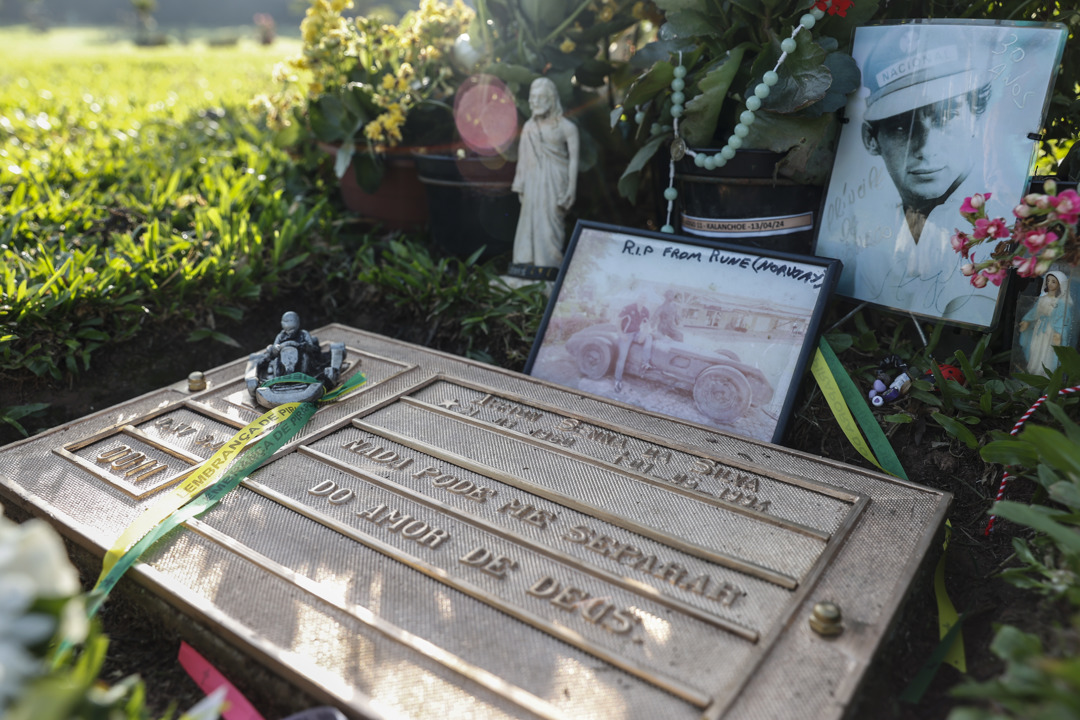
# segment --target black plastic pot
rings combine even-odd
[[[763,249],[805,254],[812,252],[823,188],[819,186],[801,185],[787,179],[774,177],[776,165],[783,155],[766,151],[746,150],[738,152],[724,167],[711,170],[697,167],[689,154],[676,164],[676,179],[679,197],[673,222],[680,233],[716,239],[723,242]],[[702,149],[697,151],[713,155],[719,150]]]
[[[432,237],[436,244],[448,253],[464,258],[482,246],[487,247],[481,258],[488,259],[511,251],[520,209],[519,199],[511,189],[516,165],[498,156],[491,158],[472,156],[461,158],[454,155],[419,155],[415,156],[420,181],[426,187]]]

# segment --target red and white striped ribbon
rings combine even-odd
[[[1010,436],[1016,436],[1024,424],[1031,416],[1047,399],[1049,395],[1043,395],[1023,414],[1010,431]],[[995,500],[995,503],[1002,500],[1005,492],[1007,483],[1010,476],[1007,468],[1003,474]],[[1063,395],[1073,393],[1080,392],[1080,385],[1060,389],[1057,395]],[[984,535],[989,536],[993,529],[996,519],[996,515],[991,514]]]

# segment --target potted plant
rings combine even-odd
[[[736,3],[717,3],[710,0],[653,0],[665,16],[656,41],[640,48],[631,62],[643,69],[628,89],[623,106],[637,124],[636,134],[641,146],[619,181],[619,192],[632,200],[637,195],[641,172],[658,153],[671,152],[683,181],[682,191],[672,186],[664,192],[669,204],[681,194],[690,195],[699,183],[717,200],[705,208],[695,208],[694,216],[722,207],[745,209],[754,199],[729,195],[756,184],[716,182],[717,175],[736,173],[759,180],[753,193],[772,197],[780,206],[771,212],[781,216],[818,208],[820,194],[790,188],[822,185],[832,165],[833,145],[839,127],[837,111],[845,106],[848,94],[859,87],[860,73],[849,53],[853,27],[869,20],[877,10],[877,0],[752,0]],[[683,197],[684,203],[699,202],[696,197]],[[669,218],[664,230],[674,231]]]
[[[276,93],[257,97],[252,103],[265,112],[269,126],[288,132],[287,138],[294,142],[311,137],[335,156],[334,168],[349,207],[373,216],[383,213],[389,227],[415,226],[427,220],[422,187],[405,166],[412,167],[410,149],[444,139],[452,122],[450,99],[464,76],[450,61],[455,39],[467,29],[474,13],[460,1],[422,0],[417,10],[406,14],[398,24],[386,24],[374,17],[345,17],[344,12],[352,7],[352,0],[313,0],[301,25],[303,52],[275,67],[274,76],[281,87]]]
[[[530,87],[535,79],[546,76],[555,83],[562,105],[579,128],[581,139],[580,172],[591,172],[602,160],[610,110],[608,81],[626,63],[610,56],[609,41],[639,21],[634,3],[611,0],[475,0],[476,13],[466,32],[456,39],[454,56],[458,69],[470,73],[454,97],[459,142],[447,152],[417,154],[421,177],[427,184],[432,215],[432,235],[443,248],[464,256],[486,244],[489,257],[511,249],[520,203],[511,189],[515,169],[517,132],[530,113],[528,101]]]

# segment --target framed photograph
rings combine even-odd
[[[1017,296],[1016,315],[1016,328],[1011,359],[1015,372],[1048,376],[1060,365],[1054,346],[1076,346],[1080,322],[1080,271],[1064,262],[1053,263],[1048,273],[1030,283],[1032,292]]]
[[[642,408],[763,441],[780,442],[791,412],[797,385],[814,348],[820,319],[841,270],[836,260],[768,252],[693,238],[578,222],[525,371],[532,376]]]
[[[950,246],[955,229],[971,230],[958,211],[966,197],[989,193],[988,216],[1012,219],[1011,210],[1024,196],[1040,130],[1067,35],[1065,25],[948,20],[907,22],[856,28],[852,53],[862,73],[862,88],[850,98],[823,209],[815,252],[844,262],[838,294],[905,312],[980,328],[992,327],[998,319],[1000,288],[991,284],[979,289],[958,271],[964,260]]]

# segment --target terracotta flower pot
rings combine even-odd
[[[351,162],[340,182],[341,195],[346,208],[381,224],[387,229],[406,230],[417,230],[427,225],[429,218],[427,196],[425,189],[418,176],[416,163],[411,155],[402,153],[389,153],[382,156],[385,170],[381,183],[375,193],[367,193],[359,186]],[[324,143],[319,143],[320,148],[336,157],[337,148]]]

